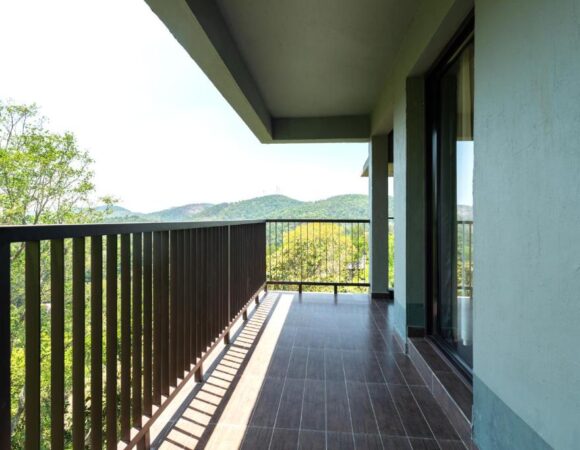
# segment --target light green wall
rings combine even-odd
[[[426,324],[426,191],[425,179],[426,167],[424,88],[424,77],[413,77],[407,79],[406,88],[406,154],[407,158],[406,171],[406,210],[405,222],[407,239],[405,241],[407,284],[406,290],[407,326],[424,329]]]
[[[401,337],[406,337],[408,326],[425,327],[425,189],[424,182],[425,168],[424,109],[423,76],[444,46],[455,32],[472,7],[472,1],[456,0],[423,0],[417,15],[406,34],[404,42],[397,55],[397,63],[388,79],[372,115],[371,127],[374,134],[394,131],[394,170],[395,212],[395,324]]]
[[[406,289],[407,285],[407,270],[406,247],[407,236],[406,227],[407,191],[406,187],[407,157],[406,134],[406,100],[402,91],[400,100],[396,101],[393,128],[394,158],[394,194],[396,199],[394,206],[395,247],[394,252],[394,268],[395,284],[394,289],[395,311],[395,326],[401,337],[405,338],[407,333],[406,307],[407,295]]]
[[[396,104],[394,119],[394,152],[395,172],[394,176],[396,201],[395,206],[395,316],[395,323],[400,336],[405,337],[409,326],[425,328],[425,182],[424,97],[423,78],[417,77],[407,79],[402,99]]]
[[[577,448],[580,438],[580,16],[580,0],[477,0],[475,42],[475,164],[474,193],[475,197],[474,354],[475,373],[487,387],[550,445],[559,449]],[[476,421],[475,428],[476,437],[492,431]],[[476,400],[475,415],[484,406]]]
[[[474,310],[475,435],[482,448],[572,448],[580,439],[580,280],[580,58],[580,0],[477,0],[475,8],[476,21],[475,180],[475,249]],[[422,204],[412,178],[420,175],[421,167],[415,171],[409,166],[417,163],[418,150],[423,144],[412,133],[421,131],[415,116],[421,113],[419,98],[413,95],[413,78],[422,76],[465,17],[464,3],[440,0],[427,3],[409,31],[393,71],[372,115],[372,133],[394,131],[395,202],[395,315],[397,330],[405,337],[406,327],[415,323],[424,289],[424,274],[414,271],[423,260],[424,229],[416,225],[425,219],[412,210]]]

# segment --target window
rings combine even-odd
[[[474,159],[474,55],[472,22],[451,45],[428,79],[429,129],[431,146],[429,194],[430,202],[430,235],[431,251],[429,255],[431,298],[430,333],[446,352],[450,355],[469,373],[472,366],[473,256],[473,181]]]

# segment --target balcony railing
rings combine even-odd
[[[323,220],[277,219],[267,221],[266,229],[267,279],[269,285],[281,287],[289,286],[298,288],[300,293],[306,285],[312,290],[334,288],[335,293],[341,288],[367,288],[369,284],[369,269],[370,265],[369,252],[369,220]],[[390,244],[392,248],[394,230],[392,225],[394,219],[390,217],[389,232]],[[393,273],[390,277],[390,287],[394,284]]]
[[[94,448],[115,448],[121,440],[127,448],[140,447],[146,442],[151,426],[190,378],[201,376],[205,358],[223,338],[227,342],[230,328],[267,284],[302,287],[365,290],[369,285],[369,220],[270,220],[236,222],[19,226],[0,228],[0,448],[83,448],[89,444]],[[390,249],[394,233],[392,221],[389,225]]]
[[[473,292],[472,284],[473,276],[473,220],[459,220],[457,223],[457,295],[462,296],[473,297]]]
[[[203,360],[222,338],[227,339],[230,327],[252,302],[266,282],[265,221],[182,223],[8,227],[0,227],[0,448],[84,448],[88,443],[93,448],[116,448],[119,440],[130,448],[143,445],[152,424],[189,378],[201,376]],[[17,367],[11,363],[11,355],[24,354],[24,364]],[[23,330],[22,336],[16,335],[16,325]]]

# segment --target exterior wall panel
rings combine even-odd
[[[580,127],[580,2],[573,0],[546,1],[538,0],[477,0],[475,11],[475,172],[474,177],[475,215],[474,336],[474,371],[484,388],[475,390],[475,435],[482,448],[489,448],[491,432],[523,448],[515,426],[508,435],[500,435],[506,428],[494,428],[494,422],[486,419],[493,411],[484,393],[488,390],[553,448],[577,448],[580,437],[580,364],[578,349],[580,337]]]

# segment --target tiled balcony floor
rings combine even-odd
[[[459,449],[465,448],[446,416],[437,404],[418,373],[393,336],[392,303],[371,301],[367,295],[352,295],[272,293],[267,295],[241,332],[224,351],[224,356],[195,389],[158,441],[160,448],[267,449]]]

